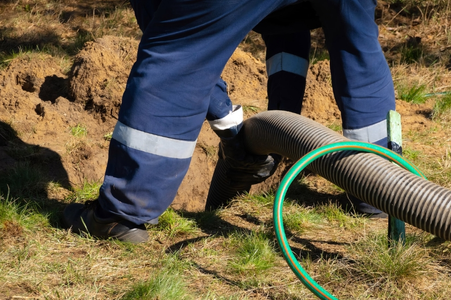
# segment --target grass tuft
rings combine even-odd
[[[89,182],[85,181],[81,187],[75,187],[73,193],[65,200],[68,200],[72,202],[83,202],[89,200],[94,200],[98,198],[99,194],[99,190],[102,184],[101,182]]]
[[[401,50],[401,63],[404,64],[411,64],[418,63],[422,61],[424,57],[424,52],[422,48],[418,46],[413,46],[405,45]]]
[[[395,243],[393,247],[388,248],[387,233],[381,234],[372,234],[365,237],[350,247],[350,251],[355,258],[355,270],[373,280],[381,280],[399,282],[408,279],[420,278],[428,274],[428,267],[432,261],[426,250],[413,240],[406,238],[406,245],[399,243]]]
[[[444,96],[437,99],[434,105],[432,115],[433,119],[436,120],[440,119],[446,116],[449,117],[449,116],[451,112],[451,94],[448,94]]]
[[[188,267],[181,262],[180,262],[176,255],[172,255],[166,260],[156,273],[151,275],[151,279],[137,283],[120,299],[124,300],[139,299],[144,300],[163,299],[168,300],[191,299],[195,299],[188,288],[183,276],[183,271]]]
[[[36,228],[49,226],[47,217],[38,212],[38,208],[33,202],[22,202],[17,199],[13,199],[8,196],[0,195],[0,240],[9,236],[18,238],[25,228],[27,230],[32,230]]]
[[[159,217],[159,222],[157,226],[151,227],[156,230],[161,230],[167,233],[168,237],[172,237],[182,235],[193,233],[197,230],[196,221],[185,218],[177,213],[173,209],[169,208]]]
[[[276,194],[272,191],[269,191],[264,193],[258,194],[252,194],[246,195],[244,200],[250,202],[254,203],[260,206],[263,206],[272,205],[274,201],[275,195]]]
[[[323,223],[323,216],[314,211],[314,210],[296,205],[291,206],[296,206],[296,210],[284,213],[283,220],[285,227],[289,230],[301,233],[307,229],[312,227],[317,224]]]
[[[405,148],[404,150],[403,148],[403,156],[410,161],[411,161],[416,164],[417,163],[419,159],[422,155],[421,151],[409,148]]]
[[[426,87],[425,85],[416,85],[406,86],[400,85],[402,86],[398,86],[398,96],[401,100],[414,104],[421,104],[425,103],[427,98],[425,93]]]
[[[71,134],[75,137],[85,137],[87,134],[87,129],[84,125],[78,124],[75,126],[70,128],[70,130]]]
[[[237,273],[241,274],[245,274],[250,277],[255,276],[261,272],[266,270],[274,266],[276,254],[275,253],[274,242],[268,238],[266,234],[259,232],[253,232],[249,234],[241,233],[237,233],[232,237],[233,242],[237,247],[236,251],[237,255],[230,263],[230,267]]]
[[[320,215],[324,216],[329,223],[338,225],[339,227],[348,228],[346,229],[359,228],[365,222],[365,218],[356,218],[351,216],[341,207],[338,204],[330,202],[330,203],[317,207],[316,210]]]

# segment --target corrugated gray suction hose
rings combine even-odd
[[[351,151],[344,151],[329,154],[316,160],[308,168],[365,202],[405,222],[446,240],[451,240],[451,191],[438,185],[419,177],[400,167],[374,154]],[[246,120],[243,127],[247,150],[255,154],[262,154],[276,153],[296,161],[309,152],[324,145],[349,140],[339,134],[309,119],[293,113],[282,111],[266,111],[258,114]],[[207,211],[226,204],[240,193],[250,190],[247,188],[238,190],[228,186],[229,181],[226,175],[228,165],[226,160],[219,160],[213,176],[206,206]]]

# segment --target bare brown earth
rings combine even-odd
[[[129,70],[133,64],[138,41],[132,39],[106,36],[93,42],[88,42],[75,58],[71,70],[68,74],[63,74],[60,64],[56,59],[44,54],[35,54],[23,55],[13,60],[5,70],[0,72],[0,121],[3,128],[12,128],[19,137],[12,140],[0,131],[0,169],[5,170],[12,169],[22,158],[14,154],[18,151],[29,151],[29,161],[42,167],[44,181],[60,182],[62,188],[55,190],[48,189],[49,197],[61,201],[65,199],[68,189],[79,187],[85,182],[101,182],[106,166],[109,141],[104,136],[112,132],[115,124]],[[230,96],[234,103],[244,105],[247,117],[259,111],[265,110],[267,104],[265,65],[247,53],[237,49],[224,70],[223,77],[228,83]],[[215,165],[218,139],[205,122],[200,135],[190,168],[173,204],[174,208],[195,211],[202,210],[208,191],[209,185]],[[303,115],[325,125],[341,125],[340,115],[333,98],[328,61],[323,61],[311,66],[309,71],[303,111]],[[402,114],[404,132],[423,130],[437,125],[430,120],[431,104],[413,105],[398,101],[398,110]],[[87,127],[87,136],[75,138],[70,129],[78,125]],[[255,189],[266,190],[276,185],[279,180],[277,177]],[[436,135],[443,134],[444,139],[446,131],[437,131]],[[430,151],[442,151],[431,147]]]

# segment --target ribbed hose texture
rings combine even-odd
[[[210,211],[229,204],[231,200],[239,195],[250,191],[251,186],[234,186],[231,185],[231,180],[227,176],[227,172],[230,166],[227,160],[219,159],[215,169],[207,198],[205,209],[206,211]]]
[[[419,177],[400,167],[374,154],[351,151],[342,151],[329,154],[314,161],[308,168],[365,202],[407,223],[447,240],[451,240],[451,191]],[[326,144],[348,140],[339,134],[311,120],[293,113],[281,111],[267,111],[259,114],[245,121],[243,127],[247,149],[251,152],[257,154],[277,153],[296,161],[309,152]],[[215,171],[207,201],[206,203],[225,204],[241,192],[229,188],[225,179],[226,165],[224,169]]]

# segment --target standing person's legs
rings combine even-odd
[[[351,139],[373,143],[387,147],[387,136],[386,119],[388,111],[395,109],[395,102],[394,89],[391,74],[378,40],[378,28],[374,20],[376,0],[312,0],[313,5],[320,17],[326,37],[326,44],[330,54],[332,79],[334,94],[342,115],[343,132],[345,136]],[[371,214],[381,214],[381,211],[356,199],[356,208],[359,212]]]
[[[306,29],[298,32],[288,33],[262,34],[264,40],[267,48],[266,53],[266,61],[268,80],[268,84],[267,88],[268,94],[268,110],[284,110],[300,114],[306,85],[306,79],[309,63],[310,37],[310,31]]]
[[[160,3],[152,19],[146,27],[138,51],[137,61],[133,67],[125,90],[117,124],[110,145],[108,162],[104,182],[100,190],[97,213],[103,216],[125,220],[137,225],[154,221],[166,210],[173,200],[189,165],[200,129],[209,109],[212,93],[226,63],[235,49],[248,32],[267,15],[278,8],[296,2],[292,0],[206,1],[167,0]]]
[[[270,14],[253,29],[261,34],[266,46],[266,60],[268,80],[268,110],[283,110],[297,113],[301,112],[303,96],[305,91],[306,79],[309,64],[310,38],[310,30],[321,26],[318,16],[312,5],[309,1],[301,0],[294,4],[283,8]]]

